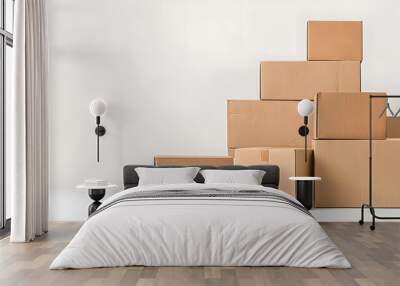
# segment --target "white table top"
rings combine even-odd
[[[77,189],[86,189],[84,190],[93,189],[107,189],[119,187],[115,184],[110,184],[102,186],[95,185],[91,185],[81,184],[76,186]]]
[[[321,179],[321,177],[313,177],[309,176],[311,177],[305,176],[300,176],[298,177],[289,177],[289,180],[294,181],[320,181]]]

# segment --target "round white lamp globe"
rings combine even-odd
[[[99,98],[98,98],[91,101],[89,107],[90,113],[94,116],[101,116],[105,113],[106,109],[106,102],[103,100]]]
[[[309,114],[313,112],[313,104],[310,100],[306,99],[302,99],[298,104],[297,109],[298,107],[298,112],[301,116],[305,117],[309,115]]]

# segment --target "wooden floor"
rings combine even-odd
[[[368,225],[360,226],[355,223],[330,223],[322,224],[324,228],[351,262],[354,268],[348,270],[330,269],[311,269],[276,267],[134,267],[91,269],[85,270],[48,270],[48,266],[80,227],[80,223],[51,223],[49,233],[44,237],[32,243],[26,244],[10,244],[7,239],[0,241],[0,286],[35,285],[66,285],[70,286],[79,285],[138,285],[142,286],[165,285],[169,286],[190,285],[225,285],[229,286],[240,285],[370,285],[400,285],[400,223],[387,223],[379,222],[375,233],[369,230]]]

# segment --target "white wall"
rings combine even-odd
[[[49,93],[51,158],[50,220],[83,220],[86,216],[86,207],[90,202],[85,192],[76,191],[73,187],[85,178],[102,177],[122,186],[122,166],[129,163],[152,163],[153,154],[200,154],[217,155],[226,153],[226,99],[257,99],[259,87],[259,61],[264,60],[306,60],[306,23],[308,19],[364,20],[364,60],[362,64],[362,89],[370,91],[386,91],[393,94],[400,93],[400,38],[397,31],[400,26],[400,2],[393,0],[380,1],[376,0],[302,0],[207,0],[139,0],[48,0],[50,59],[50,82]],[[103,121],[108,133],[101,139],[101,164],[96,163],[94,120],[88,112],[88,103],[95,97],[105,98],[109,106]]]

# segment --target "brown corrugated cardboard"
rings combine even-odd
[[[349,93],[323,92],[317,95],[315,100],[316,112],[315,138],[320,139],[369,139],[369,95],[387,95],[384,93]],[[373,122],[372,139],[386,139],[386,116],[380,116],[385,108],[386,99],[372,99],[372,118]]]
[[[388,138],[400,138],[400,117],[387,117],[386,122],[386,134]]]
[[[323,179],[316,184],[315,197],[315,201],[316,207],[359,207],[368,201],[368,140],[314,140],[315,167],[315,175]]]
[[[373,174],[372,178],[373,194],[373,205],[379,207],[400,207],[400,192],[399,188],[400,184],[399,170],[400,162],[400,139],[389,139],[387,140],[378,140],[373,142]]]
[[[164,156],[156,155],[154,158],[154,166],[170,166],[174,165],[179,166],[192,166],[203,165],[216,166],[229,165],[233,165],[233,158],[229,156]]]
[[[347,60],[362,61],[363,55],[363,38],[362,34],[363,28],[361,21],[308,21],[307,30],[307,58],[309,61],[332,60],[343,61]]]
[[[234,164],[237,165],[255,165],[272,164],[269,159],[270,159],[269,156],[271,148],[265,147],[252,147],[248,148],[241,148],[235,149]]]
[[[360,92],[360,62],[354,61],[333,61],[295,62],[269,61],[267,62],[262,62],[260,68],[260,96],[262,100],[291,100],[314,99],[317,93],[325,91],[338,92]]]
[[[368,140],[314,140],[315,164],[315,175],[319,176],[323,179],[316,184],[316,207],[359,207],[364,203],[368,203],[368,182],[369,178],[368,173]],[[400,179],[398,175],[398,167],[400,164],[400,139],[389,139],[385,140],[373,140],[372,171],[373,201],[373,205],[377,207],[400,207],[400,194],[399,189]]]
[[[295,183],[289,180],[289,177],[294,176],[313,176],[313,151],[308,149],[307,156],[307,162],[305,162],[304,149],[294,148],[276,148],[260,147],[258,148],[241,148],[235,149],[235,154],[234,161],[235,165],[258,165],[269,164],[278,165],[280,169],[280,180],[279,189],[280,189],[294,196],[295,194]]]
[[[228,148],[255,147],[263,146],[276,147],[304,147],[304,138],[298,134],[298,128],[303,125],[303,118],[297,113],[297,106],[298,102],[294,101],[267,101],[245,100],[227,100],[227,106],[228,111],[227,116],[227,136]],[[311,144],[311,139],[313,132],[313,114],[311,114],[309,127],[310,129],[309,144]]]

